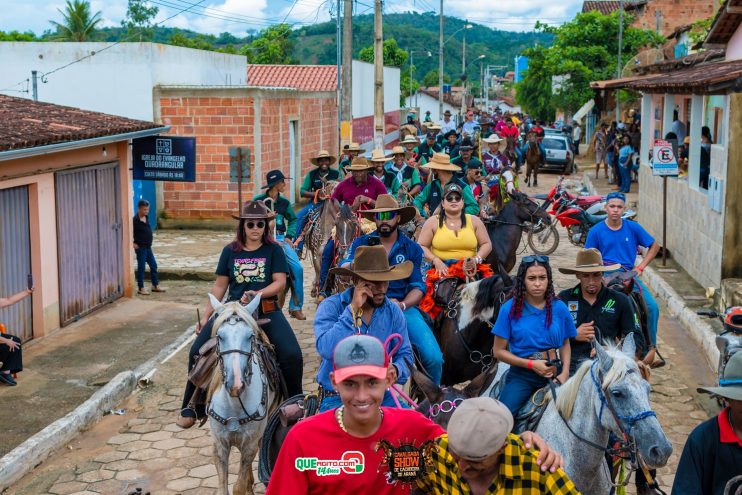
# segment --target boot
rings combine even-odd
[[[290,317],[294,318],[298,320],[306,320],[306,316],[303,313],[301,309],[297,309],[299,310],[290,310],[289,313]]]

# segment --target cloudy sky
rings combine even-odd
[[[328,20],[335,14],[335,0],[150,0],[161,8],[156,21],[161,21],[184,9],[188,10],[165,22],[165,26],[192,29],[196,31],[215,34],[230,32],[237,36],[244,36],[248,31],[261,29],[284,20],[297,26]],[[446,14],[469,19],[474,22],[499,29],[514,31],[532,30],[536,20],[553,24],[560,24],[572,18],[581,8],[582,0],[496,0],[445,0],[444,9]],[[49,20],[62,20],[57,9],[63,8],[65,2],[61,0],[0,0],[2,11],[0,18],[0,30],[32,31],[39,34],[50,27]],[[105,25],[118,26],[125,14],[128,0],[91,0],[93,11],[101,11]],[[385,13],[438,11],[439,0],[387,0],[384,5]],[[358,0],[354,3],[357,13],[373,13],[373,0]]]

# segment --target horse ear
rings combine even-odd
[[[626,354],[629,358],[634,359],[636,354],[636,344],[634,338],[634,332],[630,332],[625,338],[622,345],[621,350],[624,354]]]
[[[485,390],[492,380],[489,379],[494,378],[495,374],[488,371],[481,373],[471,380],[471,382],[465,387],[463,391],[464,395],[468,398],[472,398],[479,397],[482,393],[483,390]],[[495,371],[497,368],[495,365]]]
[[[595,341],[593,341],[593,345],[596,352],[596,357],[598,360],[603,371],[606,372],[611,368],[613,364],[613,360],[611,357],[601,345]]]
[[[419,370],[415,369],[412,374],[413,379],[424,395],[428,400],[432,404],[440,401],[443,392],[441,388],[434,383],[430,378]]]
[[[259,306],[261,298],[261,293],[257,293],[253,298],[247,305],[246,307],[246,311],[251,315],[255,314]]]
[[[223,305],[213,294],[209,293],[208,294],[210,301],[210,303],[215,312],[219,312],[223,309]]]

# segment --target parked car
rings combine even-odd
[[[574,169],[574,153],[573,155],[571,144],[566,136],[554,134],[547,134],[543,139],[542,144],[546,153],[546,164],[544,168],[559,170],[565,174],[571,174]]]

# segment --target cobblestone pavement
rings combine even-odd
[[[208,426],[182,431],[174,425],[181,398],[187,352],[185,348],[171,360],[158,368],[152,387],[137,392],[121,405],[127,412],[122,416],[108,416],[38,468],[10,490],[9,494],[129,494],[139,487],[154,494],[213,494],[217,479],[211,456],[211,442]],[[660,470],[660,480],[667,491],[671,485],[677,461],[688,433],[708,415],[701,406],[694,389],[701,383],[710,383],[712,376],[702,363],[698,363],[697,352],[675,319],[663,317],[661,323],[661,349],[669,364],[664,368],[655,371],[652,377],[652,404],[675,449],[668,465]],[[228,233],[185,231],[158,232],[155,247],[160,267],[180,263],[185,269],[213,271],[220,249],[232,236]],[[305,356],[305,390],[315,390],[314,377],[319,362],[313,348],[312,321],[316,306],[309,298],[304,310],[308,317],[305,322],[290,321],[297,334]],[[551,257],[553,265],[562,266],[573,262],[576,250],[566,239],[562,230],[562,240],[557,252]],[[545,192],[557,180],[555,175],[541,174],[542,187],[526,192]],[[574,278],[558,274],[555,269],[557,290],[576,284]],[[305,261],[305,286],[307,295],[312,280],[309,263]],[[235,451],[230,464],[230,482],[234,481],[238,459]],[[202,242],[212,244],[208,255],[203,255]],[[263,493],[262,485],[258,485],[255,493]]]

